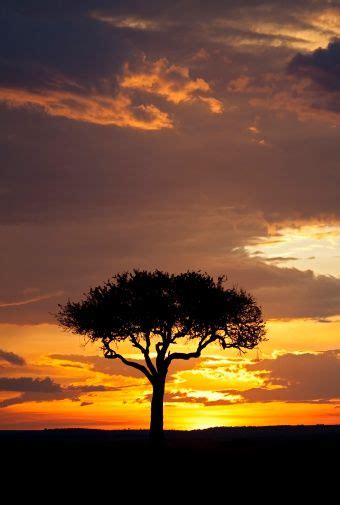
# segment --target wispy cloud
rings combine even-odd
[[[52,116],[59,116],[74,120],[79,121],[106,126],[111,125],[148,130],[158,130],[164,128],[172,128],[172,122],[166,112],[163,112],[152,104],[146,105],[142,104],[134,106],[131,99],[127,94],[119,93],[115,96],[104,95],[96,92],[86,95],[68,91],[50,90],[48,89],[36,92],[7,88],[0,88],[0,100],[12,107],[39,107],[46,113]]]
[[[139,31],[158,31],[169,25],[171,26],[174,23],[168,22],[161,22],[160,20],[147,18],[136,15],[114,15],[100,11],[95,10],[88,15],[93,19],[108,24],[114,28],[127,29]]]
[[[44,295],[38,296],[31,298],[23,300],[10,302],[0,302],[0,308],[14,307],[18,306],[22,306],[30,304],[35,303],[52,298],[57,297],[63,294],[63,291],[59,291],[51,293]]]

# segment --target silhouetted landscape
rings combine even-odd
[[[191,461],[224,461],[225,468],[233,467],[239,462],[252,466],[255,471],[256,465],[266,461],[273,465],[289,460],[291,466],[308,463],[315,467],[320,467],[331,461],[338,455],[340,448],[340,425],[316,425],[310,426],[239,427],[227,428],[212,428],[203,430],[183,431],[166,431],[166,446],[156,452],[164,456],[164,460],[175,461],[183,463]],[[86,429],[51,429],[38,431],[0,431],[0,444],[7,457],[12,457],[17,461],[38,460],[42,464],[51,463],[59,457],[69,464],[81,461],[84,457],[88,460],[97,461],[105,453],[112,461],[112,468],[118,467],[125,458],[129,460],[145,459],[153,454],[153,449],[149,446],[148,430],[114,430],[110,431]]]

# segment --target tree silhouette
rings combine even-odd
[[[135,270],[129,273],[118,274],[101,286],[91,289],[81,302],[67,302],[65,306],[59,305],[58,321],[61,326],[75,333],[86,336],[92,341],[101,341],[105,358],[119,360],[126,365],[135,368],[147,377],[153,388],[151,407],[150,435],[153,441],[161,440],[163,436],[163,403],[166,375],[173,360],[186,360],[199,357],[204,349],[211,344],[218,343],[222,349],[235,348],[242,351],[253,348],[264,339],[265,327],[261,312],[251,295],[242,290],[224,288],[225,277],[219,277],[217,281],[205,273],[190,271],[177,275],[159,271],[150,272]],[[141,354],[141,360],[133,361],[117,352],[120,342],[129,341]],[[188,352],[172,350],[176,344],[189,346]]]

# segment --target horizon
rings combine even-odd
[[[291,424],[287,425],[266,425],[254,426],[250,425],[230,426],[212,426],[205,428],[200,428],[188,430],[182,429],[164,429],[165,433],[174,432],[190,433],[191,432],[205,432],[211,430],[256,430],[278,428],[276,429],[285,428],[290,428],[293,430],[297,428],[308,428],[312,429],[319,428],[324,428],[328,429],[333,428],[340,428],[340,424],[298,424],[294,425]],[[88,432],[86,431],[119,432],[144,432],[147,436],[149,432],[149,428],[129,428],[117,429],[95,428],[71,427],[63,428],[57,427],[55,428],[48,428],[24,429],[0,429],[0,433],[7,433],[8,431],[19,432],[32,432],[40,431],[44,432],[63,431],[81,431]]]
[[[2,41],[0,52],[0,206],[1,210],[0,355],[0,430],[63,429],[148,430],[151,387],[140,372],[103,357],[100,345],[62,331],[53,315],[68,299],[76,301],[117,273],[135,269],[176,273],[198,271],[227,276],[226,287],[244,287],[262,308],[267,330],[267,340],[243,356],[234,349],[223,351],[215,342],[197,358],[171,364],[165,391],[165,430],[193,430],[209,428],[340,425],[340,147],[340,7],[336,1],[214,0],[204,5],[186,0],[150,2],[124,0],[61,1],[54,5],[38,0],[27,2],[3,0],[0,10]],[[131,359],[141,358],[126,341],[118,348]],[[193,349],[186,343],[175,346],[179,353]]]

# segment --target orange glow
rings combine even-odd
[[[265,386],[263,373],[246,367],[257,360],[290,352],[316,351],[337,348],[340,328],[340,318],[331,318],[328,324],[312,320],[268,321],[269,340],[262,345],[259,351],[254,351],[241,358],[236,352],[223,352],[216,347],[205,353],[202,360],[188,365],[187,369],[170,371],[167,386],[167,394],[173,395],[173,400],[165,402],[165,423],[167,428],[189,429],[220,426],[333,423],[339,420],[340,413],[335,403],[322,404],[273,402],[267,403],[239,403],[243,391]],[[110,374],[86,362],[87,357],[98,356],[99,363],[106,362],[97,347],[92,345],[82,346],[82,339],[62,332],[54,325],[21,326],[15,325],[0,325],[0,338],[6,349],[18,351],[21,342],[21,353],[27,361],[24,373],[22,368],[4,365],[13,377],[29,376],[42,378],[49,376],[64,388],[80,385],[93,386],[99,384],[112,390],[82,393],[76,402],[76,398],[32,401],[16,404],[0,409],[0,420],[3,427],[63,427],[76,426],[106,428],[147,428],[149,421],[149,397],[151,390],[144,378],[117,374]],[[0,401],[10,398],[18,397],[20,393],[2,392]],[[226,390],[235,391],[226,395]],[[50,357],[60,353],[61,357]],[[275,384],[269,388],[278,388]]]

